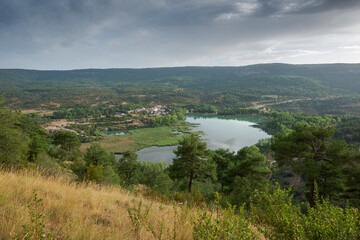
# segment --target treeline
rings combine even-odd
[[[273,135],[278,132],[284,132],[289,129],[294,129],[297,124],[302,123],[306,123],[312,125],[324,127],[334,126],[340,121],[341,121],[339,117],[325,116],[315,115],[301,114],[297,114],[286,112],[278,112],[274,111],[267,115],[269,119],[266,121],[260,124],[260,127],[268,133]]]
[[[105,113],[107,113],[109,116],[112,111],[112,110],[107,109],[102,111],[100,109],[92,108],[73,108],[71,109],[61,109],[53,113],[53,118],[56,119],[75,119],[86,118],[95,117],[95,118],[99,117]]]
[[[360,98],[358,95],[339,97],[325,99],[327,98],[321,99],[317,99],[302,101],[297,101],[275,105],[271,106],[271,109],[278,111],[287,111],[295,113],[308,113],[320,115],[333,115],[337,116],[354,115],[360,115],[360,112],[358,106],[360,102]]]
[[[176,123],[180,121],[184,121],[185,119],[184,109],[177,109],[176,112],[173,112],[169,114],[161,116],[156,115],[150,119],[150,122],[151,126],[155,127],[162,126],[169,126]]]
[[[221,115],[235,115],[239,114],[250,115],[266,115],[264,112],[258,109],[249,108],[233,107],[226,107],[220,110],[219,110],[218,114]]]
[[[337,139],[343,139],[349,144],[353,144],[359,146],[360,138],[360,123],[360,117],[356,116],[343,116],[341,117],[337,116],[315,115],[304,114],[285,112],[279,112],[273,111],[270,113],[265,114],[268,118],[268,120],[261,123],[259,123],[259,127],[269,133],[273,135],[279,132],[287,132],[291,130],[294,130],[297,124],[309,124],[314,126],[329,127],[334,127],[334,137]]]
[[[239,107],[237,104],[233,103],[232,105],[223,107],[219,106],[218,107],[214,105],[208,104],[194,104],[181,106],[184,108],[193,113],[206,113],[222,115],[235,115],[239,114],[248,115],[267,115],[263,111],[258,109],[250,108]]]
[[[2,85],[1,95],[6,98],[9,105],[21,108],[36,108],[45,106],[50,109],[57,109],[59,105],[73,108],[80,101],[90,105],[95,104],[99,106],[119,104],[126,102],[130,104],[150,104],[154,102],[167,105],[175,102],[184,105],[197,103],[208,104],[221,108],[234,106],[243,108],[250,106],[252,102],[264,100],[268,95],[275,95],[280,98],[302,98],[309,97],[314,98],[352,94],[357,94],[360,87],[357,81],[357,74],[359,65],[304,65],[268,64],[240,67],[227,67],[199,68],[195,67],[147,69],[102,69],[63,71],[31,71],[18,69],[10,70],[0,70],[0,81]],[[327,112],[336,111],[336,107],[331,108],[331,104],[327,104],[330,108]],[[344,79],[340,85],[338,79]]]
[[[217,109],[214,105],[208,104],[191,104],[183,106],[185,108],[190,112],[199,113],[217,113]]]
[[[155,105],[141,104],[121,104],[111,107],[107,106],[105,107],[92,107],[88,105],[83,105],[77,106],[70,108],[63,108],[59,110],[55,111],[54,110],[53,117],[55,119],[71,119],[90,118],[92,117],[97,118],[101,116],[111,117],[115,116],[116,113],[126,113],[126,115],[129,110],[132,110],[138,108],[145,108],[152,107]]]

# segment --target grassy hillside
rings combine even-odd
[[[118,187],[103,186],[89,183],[75,183],[65,177],[49,177],[43,176],[37,172],[27,170],[17,171],[5,171],[1,168],[0,176],[0,239],[175,239],[279,239],[359,239],[359,216],[358,209],[347,207],[343,209],[335,206],[327,200],[317,201],[316,205],[306,213],[301,213],[300,206],[292,203],[289,191],[275,187],[274,191],[255,192],[253,205],[248,213],[241,207],[238,214],[234,214],[234,208],[222,209],[215,207],[208,210],[200,210],[182,205],[172,205],[149,200],[143,197],[132,194]],[[38,238],[23,234],[39,231],[41,236],[51,233],[51,238]],[[251,223],[247,220],[250,214]],[[37,198],[34,199],[34,189]]]
[[[241,67],[188,67],[166,68],[136,69],[89,69],[65,71],[45,71],[14,69],[0,69],[0,95],[8,98],[8,103],[18,107],[28,108],[46,105],[55,107],[59,104],[65,106],[83,103],[98,104],[104,102],[120,103],[124,101],[132,103],[161,103],[165,104],[174,103],[209,103],[220,106],[227,105],[247,105],[254,101],[263,100],[264,95],[275,95],[285,98],[314,97],[343,94],[355,94],[360,93],[360,83],[359,78],[360,64],[293,65],[285,64],[261,64]]]
[[[127,208],[138,205],[141,200],[143,207],[151,206],[148,218],[148,222],[157,228],[159,221],[163,221],[166,227],[173,229],[174,220],[180,221],[176,228],[177,239],[192,239],[192,224],[191,219],[195,211],[190,209],[186,215],[175,217],[174,206],[152,201],[136,196],[118,187],[109,187],[86,183],[75,183],[63,177],[45,177],[37,173],[29,171],[11,172],[0,170],[0,219],[0,239],[8,239],[12,237],[19,237],[24,232],[23,225],[30,225],[30,218],[28,204],[33,208],[32,200],[34,189],[42,200],[39,204],[38,210],[45,209],[45,230],[49,231],[52,227],[55,239],[65,239],[69,236],[73,239],[136,239],[138,235],[143,239],[154,239],[153,235],[143,227],[139,228],[138,234],[128,215]]]

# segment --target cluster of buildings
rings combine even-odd
[[[166,106],[158,105],[153,107],[148,108],[142,107],[143,108],[138,108],[127,111],[127,113],[116,112],[115,115],[115,116],[120,117],[125,117],[131,115],[141,114],[146,119],[142,119],[142,120],[139,118],[129,119],[124,122],[129,123],[135,123],[133,124],[139,123],[143,123],[145,124],[150,123],[150,118],[151,118],[157,115],[158,116],[166,115],[170,113],[169,112]]]
[[[161,116],[159,115],[164,115],[168,114],[168,111],[166,110],[166,106],[159,105],[149,108],[137,108],[133,110],[129,110],[128,113],[128,114],[139,113],[145,113],[149,114],[149,117],[152,117],[156,115]]]
[[[117,112],[116,111],[115,116],[120,117],[130,117],[129,115],[133,114],[134,118],[130,119],[125,118],[125,123],[128,124],[130,123],[134,125],[141,125],[150,123],[150,119],[155,116],[157,115],[158,116],[167,115],[169,112],[166,106],[159,105],[149,108],[138,108],[131,110],[130,109],[127,113]],[[58,121],[54,121],[43,126],[47,132],[53,132],[61,130],[67,131],[71,131],[76,133],[75,131],[67,128],[69,125],[76,124],[91,124],[84,121],[86,120],[78,120],[74,122],[69,122],[64,120],[60,120]],[[104,130],[108,130],[108,128],[103,128]],[[136,114],[138,114],[136,118]]]

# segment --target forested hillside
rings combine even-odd
[[[132,103],[160,103],[164,104],[173,103],[183,104],[188,103],[208,103],[220,107],[236,105],[242,107],[250,106],[254,102],[278,99],[313,98],[353,94],[358,94],[360,90],[359,74],[360,70],[360,64],[293,65],[283,64],[261,64],[241,67],[188,67],[166,68],[132,69],[89,69],[65,71],[45,71],[14,69],[6,69],[0,70],[0,94],[7,99],[8,104],[22,108],[30,108],[44,106],[55,108],[59,106],[71,106],[82,102],[96,104],[106,101],[113,103],[120,103],[124,101]]]

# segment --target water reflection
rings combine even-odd
[[[196,125],[192,131],[202,131],[203,135],[202,137],[207,143],[209,148],[213,150],[220,148],[228,149],[231,151],[236,151],[246,146],[250,146],[257,143],[259,139],[272,137],[260,129],[252,127],[257,123],[264,121],[262,118],[249,116],[244,117],[242,116],[219,116],[197,115],[189,115],[186,119],[186,121]],[[163,162],[170,163],[175,156],[173,151],[177,146],[171,146],[161,147],[153,146],[153,147],[142,149],[136,152],[142,161]]]

